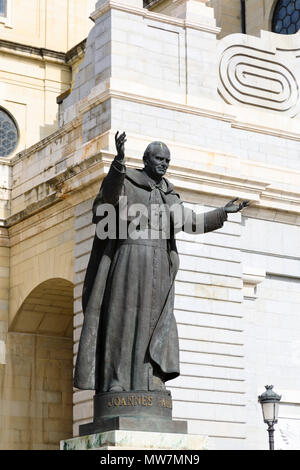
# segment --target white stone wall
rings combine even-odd
[[[95,226],[91,222],[92,214],[91,210],[93,200],[91,199],[80,203],[75,209],[75,234],[74,269],[75,273],[74,280],[74,333],[73,337],[74,343],[74,367],[75,364],[81,329],[83,322],[82,304],[81,302],[83,283],[86,269],[91,249],[95,231]],[[92,398],[95,392],[91,391],[80,391],[76,390],[73,396],[73,401],[74,405],[73,410],[73,430],[74,436],[79,436],[78,425],[93,421],[93,403]]]
[[[85,57],[79,68],[71,95],[66,98],[61,108],[61,123],[68,122],[72,113],[70,109],[80,100],[88,97],[94,87],[101,83],[106,83],[108,89],[110,77],[121,80],[124,85],[133,84],[140,84],[144,87],[153,88],[161,93],[165,92],[182,95],[188,94],[192,96],[199,94],[200,90],[205,93],[206,98],[217,98],[218,63],[216,35],[219,30],[215,25],[211,11],[208,19],[209,25],[205,24],[201,27],[197,27],[197,22],[190,27],[182,18],[158,15],[122,2],[111,5],[107,2],[99,2],[99,7],[93,15],[95,25],[88,36]]]
[[[127,130],[127,132],[149,136],[149,139],[159,138],[172,145],[181,144],[204,148],[209,152],[219,152],[238,155],[240,159],[250,160],[278,167],[300,169],[299,150],[299,142],[295,139],[270,135],[263,133],[255,133],[247,130],[233,128],[231,123],[215,118],[187,112],[134,102],[113,99],[111,124],[113,129]],[[182,160],[189,159],[188,155],[181,155]]]
[[[243,264],[264,270],[266,274],[265,280],[258,285],[255,299],[245,300],[245,356],[247,400],[247,448],[268,449],[268,442],[266,428],[262,420],[261,408],[256,397],[264,391],[264,385],[273,384],[276,392],[282,395],[278,424],[275,427],[275,448],[292,449],[300,449],[299,441],[297,435],[300,429],[299,402],[300,392],[300,380],[297,373],[300,362],[300,340],[299,304],[300,300],[299,226],[273,222],[269,220],[258,220],[245,217],[241,239]]]
[[[28,0],[24,2],[16,0],[8,0],[8,21],[4,23],[4,18],[1,18],[1,38],[6,40],[28,45],[66,52],[81,41],[88,33],[92,24],[89,18],[89,14],[95,6],[96,0],[78,0],[71,5],[68,0],[46,0],[42,3],[35,0]]]
[[[242,299],[242,272],[240,246],[240,216],[230,216],[229,221],[225,223],[223,228],[213,233],[197,236],[186,235],[182,232],[177,236],[180,259],[180,270],[176,280],[175,316],[177,321],[180,340],[180,360],[181,376],[168,384],[174,400],[173,419],[187,419],[189,433],[209,435],[209,449],[234,448],[243,448],[245,433],[245,404],[244,341]],[[205,210],[212,209],[206,206]]]
[[[288,35],[276,34],[262,31],[260,39],[243,34],[236,34],[227,36],[219,42],[218,47],[220,57],[219,72],[220,79],[218,87],[220,94],[227,103],[233,104],[251,109],[263,109],[281,115],[287,115],[293,118],[299,116],[299,100],[298,85],[300,74],[300,67],[297,58],[299,51],[299,40],[297,35]]]

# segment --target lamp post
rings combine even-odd
[[[269,449],[274,451],[274,425],[278,420],[278,413],[279,403],[281,399],[281,396],[277,394],[273,391],[273,385],[265,385],[266,390],[263,394],[258,397],[258,399],[262,407],[263,418],[265,423],[267,423],[268,427],[269,439]]]

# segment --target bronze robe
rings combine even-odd
[[[212,231],[222,227],[227,215],[223,207],[204,214],[198,214],[184,207],[172,184],[164,177],[158,186],[143,170],[126,170],[124,165],[114,161],[93,204],[93,224],[102,219],[97,216],[97,209],[101,204],[108,203],[112,204],[118,209],[119,196],[127,196],[128,207],[139,202],[150,209],[151,204],[162,205],[167,208],[176,205],[182,217],[179,224],[172,212],[170,232],[168,239],[162,238],[133,240],[129,237],[122,240],[114,239],[100,240],[96,234],[85,278],[82,298],[84,318],[76,364],[74,386],[81,389],[94,389],[98,392],[105,392],[116,386],[126,391],[135,390],[157,390],[165,388],[164,383],[179,375],[179,345],[176,321],[173,313],[174,301],[174,282],[179,265],[179,261],[174,234],[182,229],[191,233],[200,233]]]

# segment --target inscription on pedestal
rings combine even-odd
[[[149,395],[145,396],[146,395],[137,396],[139,395],[130,395],[126,397],[122,396],[110,397],[107,401],[107,407],[134,407],[139,406],[148,407],[152,407],[154,401],[153,396]],[[157,398],[157,406],[159,407],[168,408],[172,409],[172,400],[169,398]]]
[[[156,416],[170,419],[172,416],[172,401],[170,392],[166,391],[158,392],[153,392],[110,392],[94,395],[94,419],[118,416]]]
[[[134,395],[130,396],[126,397],[128,398],[120,397],[115,397],[108,401],[107,406],[109,407],[116,406],[114,407],[127,406],[152,406],[153,404],[153,400],[152,396],[139,396]]]
[[[154,432],[183,433],[187,432],[187,421],[172,421],[172,398],[170,391],[130,391],[128,392],[107,392],[94,395],[94,421],[80,426],[79,431],[81,436],[120,429],[133,431]]]

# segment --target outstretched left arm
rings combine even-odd
[[[239,198],[235,198],[224,206],[208,212],[198,214],[191,209],[184,207],[182,203],[178,204],[175,211],[173,212],[174,218],[174,225],[175,233],[182,230],[191,234],[198,234],[210,232],[221,228],[227,219],[228,213],[234,213],[238,212],[249,205],[249,201],[244,201],[239,204],[234,204]]]

